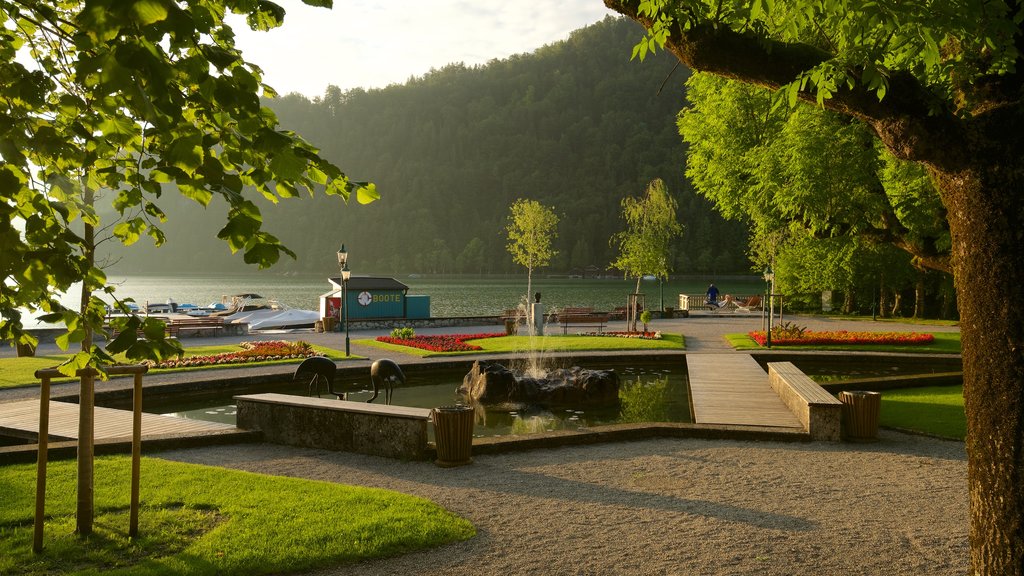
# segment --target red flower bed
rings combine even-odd
[[[240,343],[242,350],[211,355],[182,358],[160,362],[146,361],[152,368],[198,367],[202,366],[246,363],[287,359],[296,359],[305,358],[317,355],[310,344],[303,341],[290,342],[286,341],[254,341]]]
[[[600,336],[624,338],[634,339],[655,340],[660,340],[662,337],[660,332],[652,331],[638,331],[634,332],[624,331],[605,331],[603,332],[595,332],[581,333],[580,336]]]
[[[772,333],[772,345],[792,345],[881,344],[904,345],[923,345],[932,343],[934,339],[933,335],[929,334],[910,332],[851,332],[842,330],[838,331],[819,332],[807,331],[799,336],[780,336]],[[752,331],[747,334],[762,346],[766,345],[766,336],[764,331]]]
[[[464,342],[468,340],[507,336],[504,332],[497,333],[461,334],[416,336],[409,338],[396,338],[388,336],[380,336],[375,339],[382,342],[421,349],[434,352],[455,352],[480,350],[483,348]]]

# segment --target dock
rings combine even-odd
[[[0,404],[0,435],[37,441],[39,430],[39,401],[34,399]],[[236,429],[235,425],[186,419],[142,412],[142,437],[170,435],[196,435],[213,432],[222,432]],[[129,411],[96,406],[95,411],[95,424],[94,433],[96,441],[132,437],[133,413]],[[77,440],[78,434],[79,404],[50,400],[49,431],[48,437],[51,442]]]
[[[745,425],[802,429],[801,424],[770,386],[766,371],[748,354],[697,354],[687,354],[686,360],[688,368],[692,407],[695,424]]]

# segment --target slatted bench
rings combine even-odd
[[[223,318],[196,318],[185,320],[172,320],[168,325],[169,335],[177,337],[183,333],[195,336],[202,336],[209,335],[218,336],[224,333],[225,329]]]
[[[840,441],[841,433],[842,403],[810,378],[790,362],[773,362],[768,364],[769,383],[784,403],[797,418],[813,440]]]
[[[566,307],[559,312],[558,317],[558,321],[562,324],[563,330],[563,334],[567,334],[570,327],[590,327],[596,325],[599,332],[603,332],[609,319],[609,314],[594,312],[592,308]]]

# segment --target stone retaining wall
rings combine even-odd
[[[311,398],[280,394],[266,393],[260,394],[235,396],[238,428],[262,431],[265,441],[293,446],[352,452],[408,460],[423,460],[429,458],[428,447],[427,425],[432,411],[427,409],[372,404],[320,398]]]
[[[801,423],[812,439],[838,442],[841,438],[842,403],[789,362],[768,362],[769,383],[785,404]]]

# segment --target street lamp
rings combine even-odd
[[[773,303],[771,291],[771,286],[774,279],[774,274],[769,264],[767,265],[763,273],[763,277],[766,283],[766,301],[769,305],[766,309],[768,312],[768,319],[766,335],[766,345],[769,350],[771,347],[771,336],[773,317]]]
[[[350,356],[350,346],[347,297],[347,283],[351,276],[351,272],[347,266],[348,254],[343,243],[337,254],[338,263],[340,267],[342,284],[343,287],[342,296],[343,321],[345,329],[345,347],[346,357]]]

